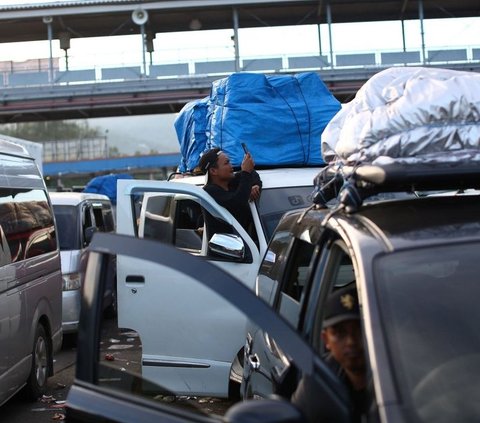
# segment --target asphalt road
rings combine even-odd
[[[68,340],[64,344],[62,350],[55,356],[54,361],[55,375],[48,380],[48,390],[45,398],[41,398],[35,402],[31,402],[24,398],[22,394],[18,394],[1,407],[0,413],[2,423],[51,423],[55,421],[61,421],[60,419],[64,414],[63,403],[66,399],[69,388],[73,382],[74,377],[76,356],[75,343]]]
[[[35,402],[28,401],[22,394],[18,394],[0,408],[1,423],[51,423],[57,421],[61,421],[65,414],[64,405],[69,389],[73,382],[75,374],[76,351],[74,338],[70,337],[65,340],[62,350],[57,353],[54,359],[55,375],[48,380],[48,387],[46,395]],[[119,334],[113,319],[105,330],[100,354],[102,359],[111,361],[112,364],[131,371],[141,372],[138,355],[141,348],[138,338],[131,338],[129,333]],[[222,399],[206,397],[191,397],[165,397],[166,402],[176,401],[180,407],[183,403],[192,405],[201,409],[206,412],[222,415],[233,403]],[[135,344],[134,348],[125,350],[118,347],[130,342]]]

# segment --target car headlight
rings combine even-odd
[[[69,274],[63,275],[63,291],[75,290],[80,289],[81,285],[80,273],[73,273]]]

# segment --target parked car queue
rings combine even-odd
[[[127,236],[100,236],[94,240],[85,276],[88,292],[83,304],[80,336],[85,340],[78,352],[77,379],[67,400],[67,416],[70,421],[172,421],[358,421],[387,422],[476,421],[480,413],[477,403],[480,346],[475,325],[477,319],[478,263],[476,247],[480,240],[478,195],[417,196],[412,192],[411,198],[366,199],[355,207],[313,208],[290,212],[281,220],[264,256],[256,288],[258,296],[230,274],[204,260],[161,243]],[[246,400],[235,405],[221,418],[159,400],[166,395],[175,395],[145,375],[129,374],[98,356],[102,319],[94,310],[103,294],[104,277],[106,273],[104,254],[120,254],[156,264],[161,275],[181,275],[193,286],[198,283],[243,311],[251,322],[246,341],[242,391]],[[330,296],[344,286],[353,287],[358,298],[358,312],[365,362],[363,406],[359,411],[345,382],[324,358],[329,349],[323,335]],[[466,185],[478,188],[478,171],[465,164],[449,170],[449,178],[440,178],[447,170],[441,167],[433,174],[431,165],[421,177],[423,187],[427,192],[443,180],[447,189]],[[159,325],[166,324],[153,296],[145,305],[149,317]],[[391,192],[405,189],[403,184],[381,188]],[[341,301],[351,305],[353,297],[347,296]],[[419,176],[418,167],[407,178]],[[388,173],[388,168],[377,168],[379,172]],[[207,331],[199,331],[198,337],[206,336]],[[167,282],[159,275],[157,283]],[[93,362],[86,357],[97,357]]]

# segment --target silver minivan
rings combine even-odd
[[[101,194],[77,192],[51,192],[50,197],[53,207],[57,226],[61,257],[61,265],[63,281],[62,327],[64,335],[76,333],[79,320],[81,292],[80,273],[80,266],[82,254],[89,244],[95,232],[111,232],[115,230],[112,206],[110,199],[105,195]],[[115,315],[116,305],[114,280],[112,278],[108,291],[108,296],[105,300],[105,307],[108,314]]]
[[[35,162],[21,146],[0,139],[0,406],[24,387],[32,399],[39,397],[45,390],[48,376],[53,375],[53,354],[60,349],[62,342],[62,284],[60,266],[60,254],[56,236],[54,216],[49,198],[42,176]]]

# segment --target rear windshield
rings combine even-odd
[[[258,205],[258,210],[268,243],[280,219],[285,212],[295,209],[307,207],[312,204],[311,197],[313,186],[305,186],[303,187],[290,187],[272,188],[263,190]]]
[[[77,207],[64,205],[55,205],[53,206],[57,227],[57,232],[60,246],[60,250],[74,250],[81,249],[81,243],[79,231],[79,212]]]

